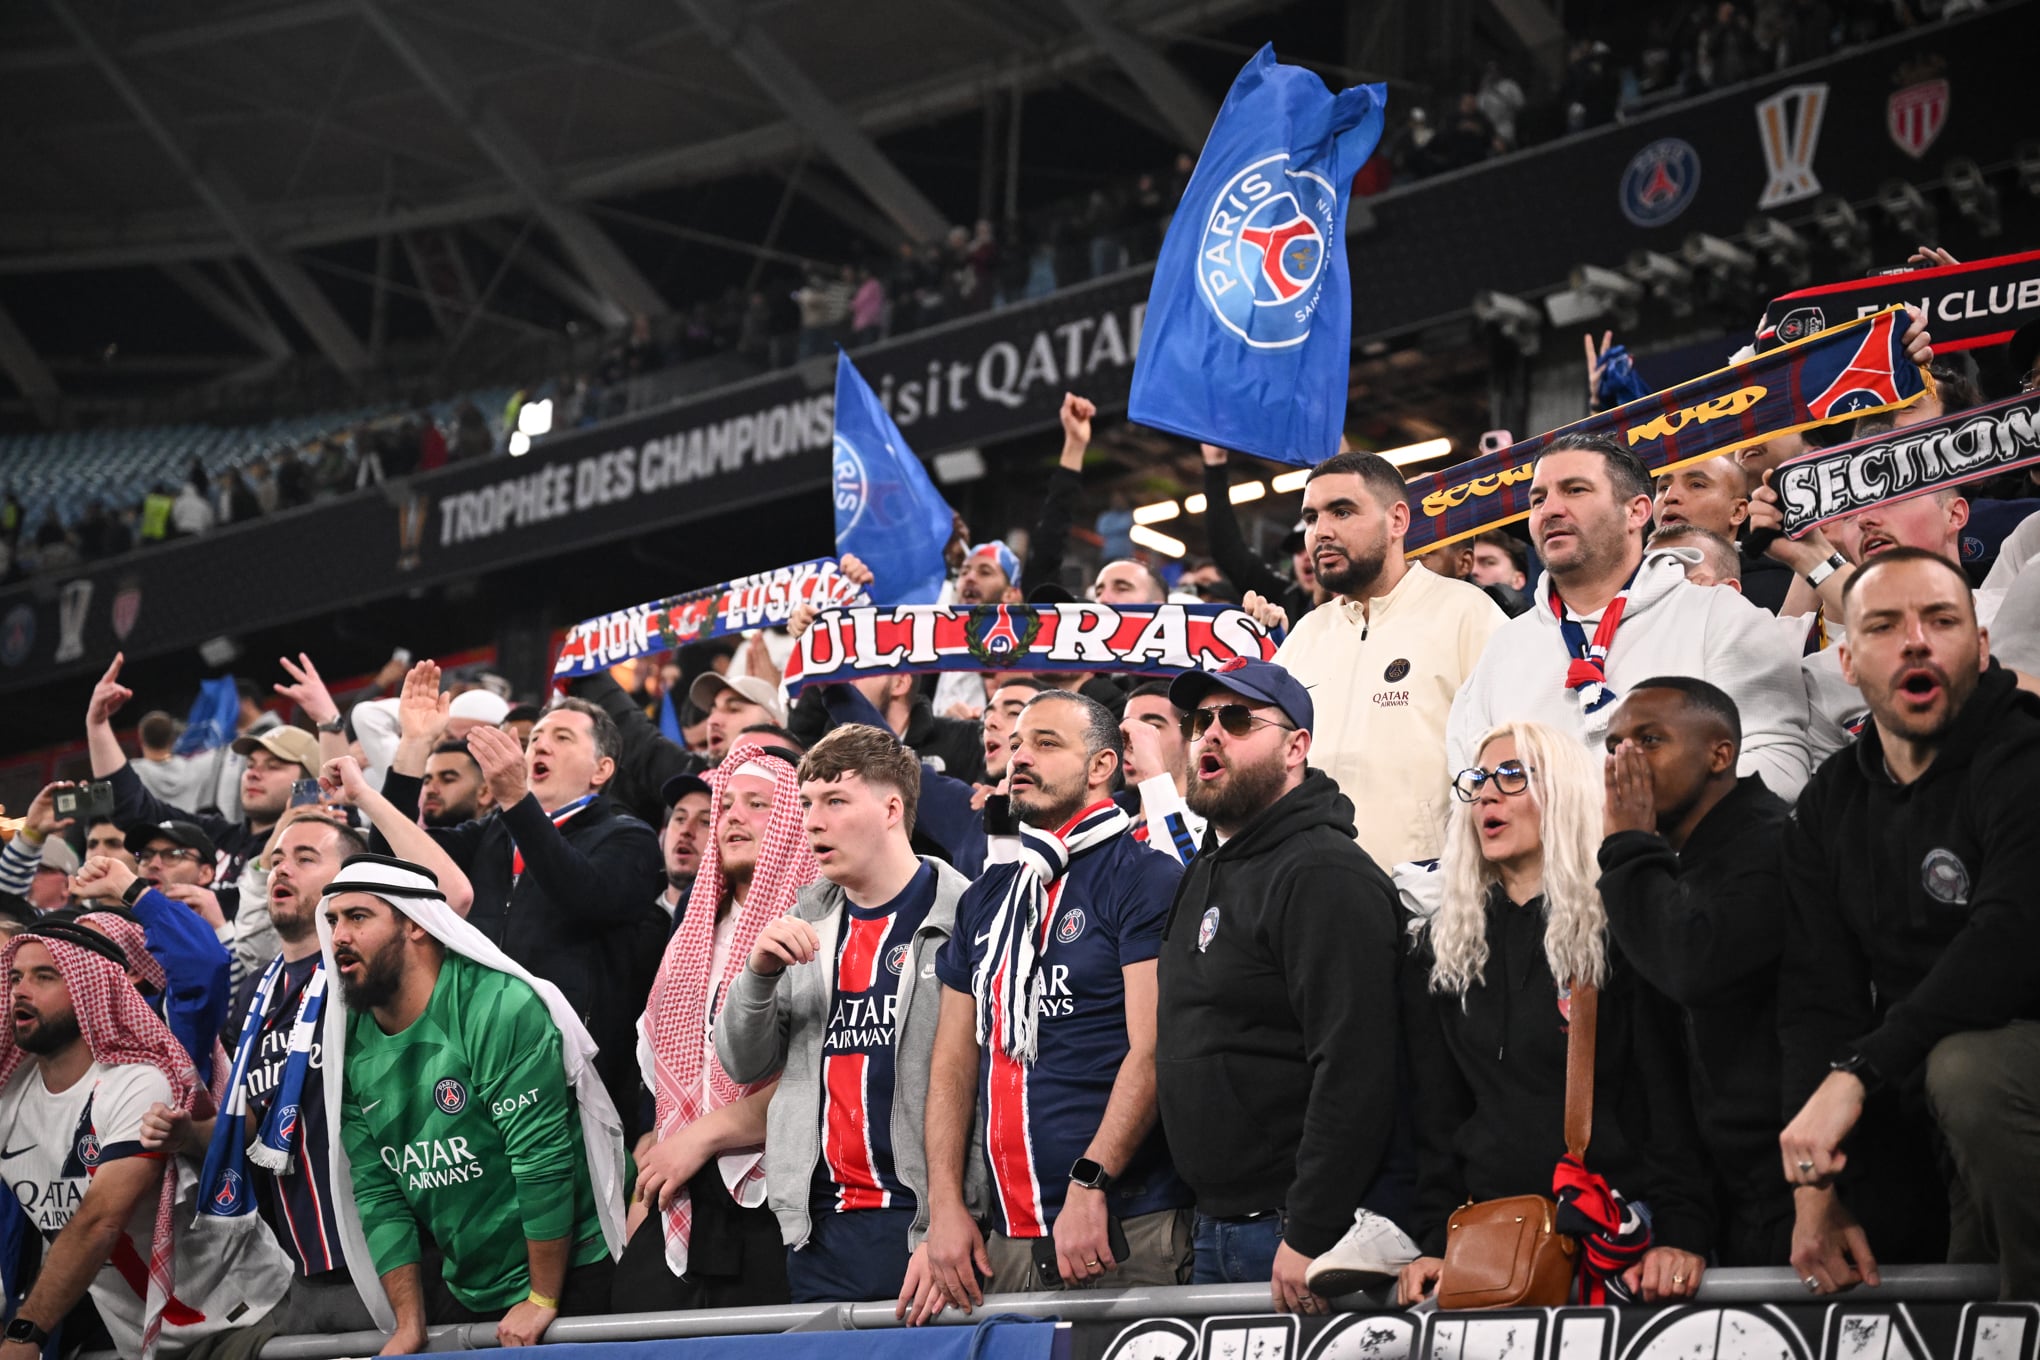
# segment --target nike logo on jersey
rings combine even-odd
[[[13,1159],[35,1149],[38,1144],[31,1144],[19,1149],[10,1149],[0,1148],[0,1160]]]
[[[982,945],[991,939],[993,932],[989,930],[976,936],[974,941],[974,945]]]
[[[379,1099],[362,1106],[362,1113],[365,1115],[370,1112],[382,1103],[382,1099]]]

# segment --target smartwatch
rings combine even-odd
[[[1838,551],[1832,553],[1823,561],[1805,573],[1805,580],[1816,589],[1839,569],[1847,565],[1847,559]]]
[[[18,1316],[5,1325],[4,1340],[11,1343],[25,1343],[40,1347],[48,1341],[49,1335],[45,1330],[27,1318]]]
[[[1112,1188],[1116,1180],[1102,1165],[1092,1159],[1080,1157],[1074,1161],[1068,1177],[1073,1183],[1085,1188],[1103,1192]]]

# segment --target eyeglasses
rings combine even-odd
[[[1528,777],[1535,767],[1527,767],[1516,759],[1503,762],[1491,771],[1477,766],[1463,770],[1454,778],[1452,786],[1455,795],[1461,802],[1470,803],[1476,801],[1483,786],[1492,780],[1500,793],[1509,796],[1522,794],[1528,788]]]
[[[1194,710],[1183,721],[1184,732],[1191,740],[1202,739],[1215,721],[1231,737],[1245,737],[1257,726],[1266,725],[1289,731],[1300,730],[1294,726],[1257,716],[1249,706],[1241,704],[1228,704],[1219,706]]]
[[[137,864],[145,864],[155,860],[169,861],[186,860],[196,861],[199,857],[199,851],[189,848],[145,848],[136,854]]]

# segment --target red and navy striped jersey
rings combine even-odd
[[[892,1134],[895,1063],[897,1044],[896,1008],[902,974],[912,957],[911,941],[935,903],[935,873],[925,861],[907,887],[894,900],[872,909],[846,902],[837,947],[832,1005],[822,1049],[821,1154],[815,1177],[813,1207],[817,1212],[915,1208],[915,1197],[896,1173]]]
[[[346,1269],[330,1187],[329,1127],[324,1098],[321,1045],[315,1040],[297,1117],[303,1129],[303,1142],[294,1142],[290,1173],[280,1175],[249,1162],[246,1168],[257,1190],[258,1204],[298,1274],[312,1277]],[[287,1065],[293,1030],[303,991],[321,960],[317,954],[284,964],[244,1079],[248,1108],[258,1128],[267,1115]],[[259,987],[260,971],[248,976],[233,1008],[229,1033],[239,1033],[241,1019]],[[329,989],[328,1002],[336,1000]]]
[[[1162,930],[1182,872],[1180,863],[1124,834],[1078,856],[1054,890],[1042,927],[1040,957],[1045,985],[1036,1061],[1028,1067],[986,1043],[981,1050],[979,1092],[993,1192],[993,1227],[1011,1238],[1045,1237],[1063,1201],[1071,1164],[1086,1152],[1102,1121],[1119,1068],[1128,1052],[1123,968],[1158,957]],[[937,958],[937,974],[946,987],[969,995],[991,923],[1018,867],[1009,863],[990,866],[962,896],[953,933]],[[1191,1204],[1193,1195],[1174,1173],[1158,1126],[1124,1169],[1107,1201],[1111,1212],[1123,1218]]]

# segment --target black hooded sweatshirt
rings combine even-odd
[[[1746,776],[1702,818],[1680,852],[1655,833],[1623,830],[1605,839],[1599,851],[1601,891],[1611,935],[1644,978],[1682,1008],[1696,1112],[1714,1167],[1723,1226],[1718,1245],[1726,1265],[1774,1264],[1779,1231],[1790,1233],[1791,1193],[1780,1172],[1778,1088],[1781,1066],[1777,1025],[1778,960],[1783,946],[1786,913],[1780,900],[1782,840],[1792,809],[1756,776]]]
[[[1212,829],[1182,879],[1163,939],[1158,970],[1157,1100],[1173,1160],[1204,1214],[1226,1218],[1286,1209],[1285,1241],[1305,1256],[1320,1255],[1340,1240],[1364,1199],[1375,1208],[1397,1121],[1399,1040],[1396,989],[1399,909],[1393,884],[1354,840],[1353,806],[1324,772],[1309,769],[1303,781],[1220,846]]]
[[[1569,1014],[1545,957],[1543,898],[1515,905],[1497,884],[1484,905],[1488,954],[1483,980],[1462,996],[1428,990],[1432,958],[1426,934],[1404,972],[1405,1019],[1417,1082],[1417,1137],[1422,1163],[1418,1212],[1409,1228],[1428,1255],[1443,1255],[1448,1215],[1466,1201],[1552,1193],[1553,1170],[1565,1151],[1563,1120]],[[1713,1244],[1711,1197],[1671,1005],[1647,985],[1611,939],[1598,1009],[1592,1131],[1584,1163],[1630,1199],[1646,1203],[1653,1212],[1654,1242],[1705,1255]]]
[[[2000,1028],[2012,1020],[2040,1018],[2040,912],[2033,897],[2040,869],[2040,699],[2017,689],[2015,676],[1993,664],[1950,727],[1933,764],[1912,784],[1897,784],[1887,771],[1876,726],[1824,763],[1802,793],[1786,843],[1790,907],[1781,977],[1780,1021],[1785,1063],[1784,1114],[1791,1116],[1828,1075],[1829,1063],[1856,1054],[1866,1059],[1879,1079],[1903,1091],[1917,1091],[1927,1056],[1941,1039],[1958,1032]]]

